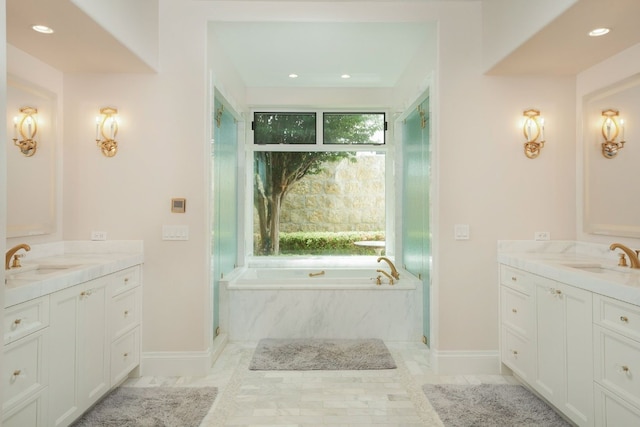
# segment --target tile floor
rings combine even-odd
[[[397,369],[369,371],[249,371],[248,366],[256,343],[228,343],[207,377],[177,377],[173,378],[145,377],[128,380],[123,386],[143,387],[156,386],[218,386],[218,395],[209,413],[202,422],[201,427],[234,426],[377,426],[442,426],[441,422],[422,392],[421,385],[429,383],[516,383],[513,377],[497,375],[473,376],[449,376],[435,375],[428,365],[428,350],[420,343],[386,343],[397,364]]]

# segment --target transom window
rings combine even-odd
[[[385,113],[371,112],[255,112],[252,125],[253,141],[249,146],[253,186],[253,213],[252,228],[253,254],[263,256],[286,255],[375,255],[384,249],[387,225],[386,216],[387,148],[385,144],[386,123]],[[319,124],[317,117],[323,117]]]

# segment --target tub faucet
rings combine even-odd
[[[610,245],[610,250],[621,249],[629,258],[631,263],[630,268],[636,269],[640,269],[640,264],[639,253],[640,251],[633,250],[626,246],[620,243],[614,243]]]
[[[8,270],[12,268],[17,268],[21,267],[19,259],[17,256],[14,256],[18,250],[23,249],[26,251],[30,251],[30,246],[26,244],[20,244],[13,247],[6,252],[5,261],[5,270]],[[10,263],[12,256],[14,258],[12,266]]]
[[[394,264],[386,257],[379,257],[377,260],[378,264],[381,260],[384,260],[389,266],[391,270],[391,276],[397,280],[399,280],[400,276]]]

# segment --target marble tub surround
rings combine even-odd
[[[51,243],[39,245],[31,245],[31,250],[27,252],[21,260],[23,267],[19,269],[12,269],[5,272],[6,281],[5,286],[5,308],[33,299],[128,268],[143,263],[143,246],[142,241],[69,241]]]
[[[569,241],[549,241],[545,242],[527,241],[498,241],[498,262],[516,268],[520,269],[602,295],[608,296],[631,304],[640,305],[640,270],[617,266],[620,251],[611,251],[608,245]]]
[[[404,271],[400,271],[400,281],[391,287],[385,279],[380,287],[371,281],[380,265],[372,264],[366,276],[358,275],[351,279],[338,276],[335,280],[330,277],[341,269],[322,267],[316,269],[326,271],[326,275],[309,278],[305,269],[299,281],[286,276],[287,268],[272,268],[274,276],[261,279],[242,280],[242,268],[220,281],[220,328],[227,332],[231,341],[257,341],[263,338],[294,338],[359,339],[377,338],[387,341],[419,342],[422,337],[422,283]],[[359,270],[351,268],[347,270],[350,274]]]

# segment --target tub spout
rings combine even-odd
[[[9,270],[11,268],[16,268],[21,267],[19,258],[15,255],[18,250],[23,249],[28,252],[31,249],[29,245],[25,244],[19,244],[10,249],[6,252],[5,259],[5,270]],[[14,257],[12,266],[10,263],[12,257]]]
[[[379,257],[377,260],[378,264],[381,260],[384,260],[389,266],[391,270],[391,276],[397,280],[401,279],[400,278],[400,275],[392,261],[386,257]]]

